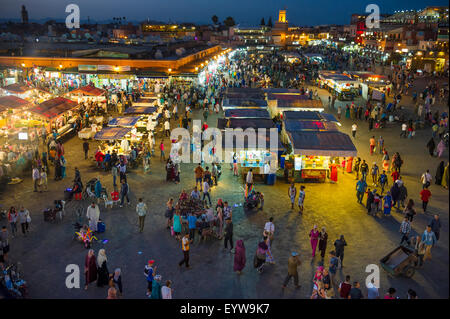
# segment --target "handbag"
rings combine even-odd
[[[31,217],[28,215],[27,214],[26,221],[27,223],[31,223]]]

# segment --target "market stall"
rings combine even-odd
[[[113,153],[114,150],[118,155],[122,155],[126,156],[130,154],[131,150],[130,146],[133,139],[132,132],[131,134],[132,129],[125,127],[106,127],[94,135],[95,140],[103,141],[100,148],[105,155],[108,152]]]
[[[249,98],[242,99],[235,98],[231,99],[223,99],[222,102],[222,107],[224,110],[231,109],[240,108],[261,109],[266,109],[267,107],[267,101],[266,101],[262,99],[247,99]]]
[[[75,132],[73,125],[77,119],[72,112],[78,107],[78,103],[62,97],[58,97],[44,102],[30,109],[30,114],[36,115],[42,119],[48,131],[56,131],[59,140],[67,138],[74,134]]]
[[[263,128],[268,129],[276,127],[275,123],[270,119],[264,118],[230,118],[226,119],[220,118],[217,121],[217,127],[221,130],[228,128],[241,128],[244,130],[248,128],[253,128],[256,130],[259,128]]]
[[[352,158],[357,155],[357,151],[350,137],[346,134],[336,131],[299,131],[297,132],[288,132],[289,140],[292,147],[292,153],[289,157],[294,162],[293,171],[290,175],[294,181],[317,180],[324,182],[329,177],[332,181],[337,181],[337,165],[347,158]]]
[[[23,99],[30,98],[36,89],[27,85],[23,84],[15,83],[6,86],[2,88],[3,93],[6,95],[14,95],[18,97]]]
[[[92,85],[88,85],[86,86],[80,87],[66,94],[71,98],[71,99],[78,102],[79,103],[91,101],[101,103],[106,103],[106,90],[98,88]]]
[[[359,84],[357,80],[346,74],[335,72],[337,71],[319,71],[319,77],[317,80],[320,86],[328,89],[328,91],[337,96],[339,100],[353,100],[359,93]]]
[[[108,126],[111,127],[133,127],[137,124],[141,117],[139,116],[135,117],[120,117],[114,118],[108,122]]]
[[[132,106],[158,106],[159,98],[151,97],[153,98],[145,97],[140,97],[137,101],[132,103]]]
[[[225,118],[259,118],[270,119],[270,115],[268,111],[264,109],[229,109],[225,111]]]
[[[286,111],[316,111],[320,112],[325,111],[321,100],[313,100],[301,98],[296,99],[286,99],[270,100],[268,109],[272,117],[276,117],[276,116],[281,114]]]

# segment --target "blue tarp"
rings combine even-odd
[[[298,89],[277,88],[276,88],[264,88],[263,91],[270,94],[300,94],[300,90]]]
[[[131,128],[113,127],[107,127],[105,128],[104,128],[99,132],[95,134],[94,139],[97,140],[115,140],[120,139],[126,135],[127,133],[131,131]]]
[[[121,117],[115,118],[110,121],[109,120],[108,126],[114,126],[127,127],[131,127],[135,125],[139,121],[140,117],[139,116],[137,117]]]
[[[292,144],[295,154],[310,156],[321,156],[344,157],[355,156],[357,155],[357,151],[351,139],[348,135],[341,132],[333,131],[322,131],[316,132],[300,131],[298,132],[289,132],[288,134]]]
[[[313,120],[319,121],[322,119],[320,115],[320,112],[314,111],[284,111],[283,114],[283,119],[286,120]]]
[[[135,107],[130,107],[126,109],[124,113],[127,114],[151,114],[157,111],[157,107],[151,106],[133,106]]]
[[[326,113],[322,113],[324,112],[320,113],[320,117],[321,115],[326,121],[339,123],[339,122],[334,115]]]
[[[300,120],[284,120],[285,130],[289,132],[304,131],[337,131],[337,128],[335,124],[331,122],[322,121]]]
[[[267,108],[267,101],[260,99],[236,99],[232,98],[234,99],[224,99],[222,104],[222,108],[224,109],[235,108],[250,108],[263,109]]]
[[[230,124],[229,128],[241,128],[244,130],[247,128],[253,128],[256,130],[259,128],[265,128],[267,129],[276,127],[274,123],[271,119],[257,118],[242,119],[236,118],[230,118]],[[217,129],[218,128],[222,130],[226,128],[227,128],[227,123],[228,119],[218,119]]]
[[[227,109],[229,110],[225,110],[225,117],[228,118],[260,118],[271,119],[270,115],[268,111],[264,109]]]

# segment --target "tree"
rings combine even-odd
[[[270,28],[274,27],[273,26],[271,17],[270,16],[267,24],[267,26]]]
[[[265,26],[265,21],[263,17],[260,23],[261,26]]]
[[[224,25],[228,27],[231,27],[236,25],[236,24],[233,18],[231,17],[227,17],[224,21]]]
[[[214,25],[217,25],[219,21],[219,19],[215,14],[211,19]]]

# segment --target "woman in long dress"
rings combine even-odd
[[[100,287],[102,287],[109,284],[109,272],[107,266],[107,258],[106,254],[105,249],[100,249],[98,253],[97,262],[97,270],[98,276],[97,285]]]
[[[90,249],[87,254],[85,258],[85,270],[84,268],[85,274],[85,289],[88,289],[88,285],[93,282],[97,281],[97,272],[96,259],[95,254],[93,249]]]
[[[176,239],[179,240],[181,239],[182,223],[180,212],[179,210],[176,210],[173,221],[173,230],[175,234]]]
[[[448,188],[449,180],[449,164],[448,162],[444,169],[443,178],[442,176],[441,186],[442,186],[446,189]]]
[[[243,240],[238,240],[236,243],[236,247],[234,259],[234,265],[233,270],[239,274],[241,274],[241,273],[244,268],[246,263],[246,259],[245,248]]]
[[[389,216],[391,211],[392,205],[392,198],[389,191],[384,198],[384,214],[385,216]]]
[[[444,165],[444,161],[441,161],[436,171],[435,180],[435,184],[437,185],[441,185],[445,168]]]
[[[311,230],[309,235],[310,239],[310,241],[312,249],[312,256],[314,259],[317,246],[320,233],[319,232],[317,229],[317,225],[314,225],[313,229]]]

